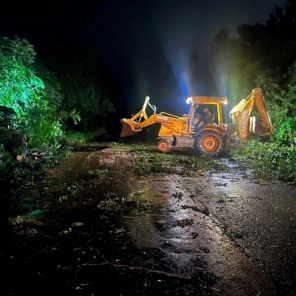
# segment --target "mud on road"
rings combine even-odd
[[[229,172],[211,173],[199,170],[189,178],[178,174],[138,176],[133,172],[134,156],[127,148],[107,148],[97,151],[77,152],[49,173],[49,177],[37,188],[32,189],[25,193],[6,229],[1,249],[1,274],[3,295],[22,295],[26,292],[36,295],[51,295],[58,292],[70,295],[241,295],[296,295],[296,216],[295,212],[296,186],[278,183],[259,183],[242,173],[237,166],[226,159],[220,159],[230,167]]]

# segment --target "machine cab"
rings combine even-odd
[[[195,96],[187,99],[187,103],[191,105],[188,114],[188,123],[189,133],[194,134],[200,130],[203,127],[207,125],[223,125],[222,106],[223,104],[227,104],[227,97],[215,97]]]

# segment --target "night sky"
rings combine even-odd
[[[189,57],[194,49],[200,58],[207,49],[211,41],[220,30],[227,29],[230,33],[230,37],[236,37],[236,28],[244,24],[264,23],[277,5],[283,7],[285,0],[276,0],[259,1],[251,0],[213,0],[209,1],[199,0],[130,0],[107,0],[61,1],[54,0],[50,1],[40,1],[35,4],[31,1],[25,1],[21,4],[11,3],[0,9],[0,36],[17,36],[21,38],[25,38],[33,44],[38,56],[45,52],[47,47],[58,40],[73,39],[90,44],[96,48],[99,63],[106,68],[112,77],[122,88],[122,99],[128,102],[128,106],[131,110],[138,111],[146,95],[150,95],[152,103],[160,105],[161,111],[172,111],[166,108],[165,102],[172,100],[180,102],[189,95],[188,89],[182,85],[188,69]],[[201,73],[191,88],[195,95],[227,95],[219,92],[219,88],[208,86]],[[202,73],[203,65],[199,65]]]

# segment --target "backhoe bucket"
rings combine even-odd
[[[137,129],[134,127],[138,124],[128,119],[120,119],[120,121],[122,124],[122,128],[121,132],[120,137],[125,137],[132,136],[138,132],[139,132],[143,129]]]

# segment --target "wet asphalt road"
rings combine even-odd
[[[173,264],[176,268],[175,272],[182,274],[183,269],[185,277],[196,272],[199,267],[192,263],[198,260],[204,263],[209,272],[220,279],[213,289],[214,295],[262,295],[296,295],[296,186],[282,183],[270,182],[260,183],[240,171],[236,165],[224,159],[220,160],[228,164],[231,169],[230,173],[220,172],[213,174],[207,172],[197,171],[193,177],[183,177],[179,175],[132,177],[124,172],[121,181],[111,189],[118,196],[125,196],[154,205],[159,205],[158,211],[135,211],[127,217],[123,217],[122,223],[127,229],[128,239],[140,250],[153,249],[161,252],[162,260]],[[84,169],[95,164],[121,165],[126,167],[125,172],[133,165],[129,153],[125,150],[106,150],[88,154],[84,162]]]
[[[198,171],[190,177],[173,174],[164,176],[154,175],[140,177],[131,173],[133,158],[127,149],[108,149],[90,152],[77,152],[53,171],[46,184],[52,188],[61,184],[71,188],[75,185],[77,198],[72,200],[55,193],[53,197],[59,200],[58,206],[74,209],[77,216],[67,217],[70,221],[80,224],[85,216],[86,209],[91,208],[90,216],[94,214],[100,204],[97,196],[113,197],[117,200],[131,201],[136,205],[133,210],[117,216],[120,226],[114,236],[120,236],[119,246],[120,250],[114,259],[114,266],[127,267],[131,270],[140,270],[155,277],[145,276],[139,280],[139,292],[106,293],[94,288],[90,292],[78,295],[164,295],[263,296],[291,296],[296,294],[296,186],[282,183],[263,183],[257,182],[238,169],[234,164],[222,159],[233,169],[228,173],[222,172],[213,174],[203,171]],[[98,179],[94,178],[80,189],[77,183],[89,177],[89,172],[98,168],[103,169],[106,174]],[[93,250],[102,248],[102,237],[97,245],[85,242],[83,247],[76,246],[74,250]],[[94,221],[78,235],[90,235],[85,232],[91,230],[94,235],[101,235],[97,230],[99,226]],[[51,249],[50,254],[57,251],[57,245],[50,246],[52,240],[46,233],[47,247],[37,247],[42,250]],[[114,275],[114,281],[119,285],[115,276],[126,274],[131,280],[131,285],[135,287],[135,280],[125,271]],[[58,235],[68,249],[69,243],[64,236],[69,235],[68,231]],[[67,282],[79,280],[76,273],[67,275]],[[87,274],[86,282],[92,282],[101,287],[103,282],[90,281],[94,274]],[[153,285],[160,285],[166,282],[166,290],[154,290]],[[174,285],[168,286],[169,281],[157,277],[158,275],[172,278]],[[117,176],[110,178],[108,173],[115,170]],[[84,211],[80,221],[77,214],[80,209]],[[55,224],[64,230],[69,221],[63,225]],[[54,272],[50,277],[58,279],[58,273]],[[39,258],[38,262],[46,271],[46,267]],[[183,287],[178,290],[178,280]],[[74,260],[81,260],[81,254]],[[39,271],[39,264],[33,272]],[[60,266],[61,262],[57,261],[56,265]],[[98,219],[97,213],[93,219]],[[195,291],[194,285],[199,286]],[[52,215],[57,215],[57,210]],[[70,245],[75,244],[72,240]]]
[[[209,176],[204,175],[193,178],[183,178],[177,175],[173,175],[162,178],[151,178],[139,181],[143,198],[150,199],[155,203],[166,204],[161,213],[148,213],[136,216],[138,219],[127,220],[129,227],[131,238],[139,248],[160,248],[167,261],[174,260],[180,270],[190,266],[192,273],[197,268],[192,262],[197,258],[205,263],[209,272],[220,278],[219,283],[214,286],[215,295],[295,295],[296,287],[296,268],[295,264],[296,248],[296,216],[294,211],[296,194],[295,186],[267,185],[260,185],[242,179],[237,175],[216,175]],[[177,193],[182,193],[182,198],[176,198]]]

